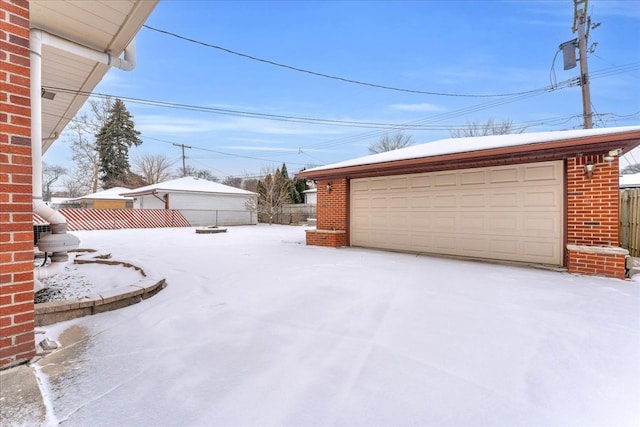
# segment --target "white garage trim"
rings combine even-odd
[[[369,178],[352,179],[350,187],[350,245],[415,252],[432,253],[556,265],[562,265],[564,194],[563,161],[548,162]]]

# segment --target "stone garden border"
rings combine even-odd
[[[93,295],[90,299],[58,301],[35,304],[35,326],[43,326],[95,314],[123,308],[140,302],[155,295],[167,286],[164,278],[150,277],[139,267],[123,261],[111,260],[109,254],[92,250],[77,250],[87,254],[75,256],[74,264],[90,264],[119,265],[135,269],[141,273],[143,278],[131,285]]]

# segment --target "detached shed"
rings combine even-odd
[[[257,194],[252,192],[210,181],[192,177],[185,177],[122,192],[122,196],[133,197],[133,209],[172,209],[179,210],[192,226],[219,225],[252,225],[257,224],[256,213],[249,208],[257,199]]]
[[[72,202],[79,202],[81,208],[94,209],[118,209],[133,208],[133,198],[120,195],[124,192],[131,191],[130,189],[122,187],[115,187],[101,191],[70,200]]]
[[[327,246],[358,246],[411,252],[428,253],[568,267],[568,271],[624,278],[626,250],[618,248],[619,156],[640,145],[640,126],[451,139],[446,139],[306,170],[296,176],[315,180],[317,184],[317,229],[307,231],[307,244]]]

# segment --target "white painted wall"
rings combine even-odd
[[[243,195],[203,193],[169,193],[169,209],[178,209],[193,226],[224,225],[240,225],[257,224],[257,217],[255,213],[249,211],[246,206],[248,200],[255,199],[256,195]],[[134,209],[165,209],[164,202],[153,196],[138,196],[134,202]],[[164,194],[158,194],[160,198]]]
[[[312,191],[314,192],[308,191],[310,192],[304,192],[305,202],[305,204],[317,204],[317,191]]]

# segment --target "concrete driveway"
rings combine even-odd
[[[201,235],[190,229],[160,229],[78,232],[83,247],[110,250],[115,259],[123,259],[166,277],[169,286],[151,299],[130,307],[47,327],[45,335],[62,342],[62,349],[21,371],[41,381],[42,405],[18,412],[5,404],[3,419],[16,423],[80,426],[93,425],[269,426],[618,425],[640,425],[640,287],[638,283],[532,269],[352,248],[336,249],[304,246],[304,228],[261,225],[231,228],[225,234]]]

